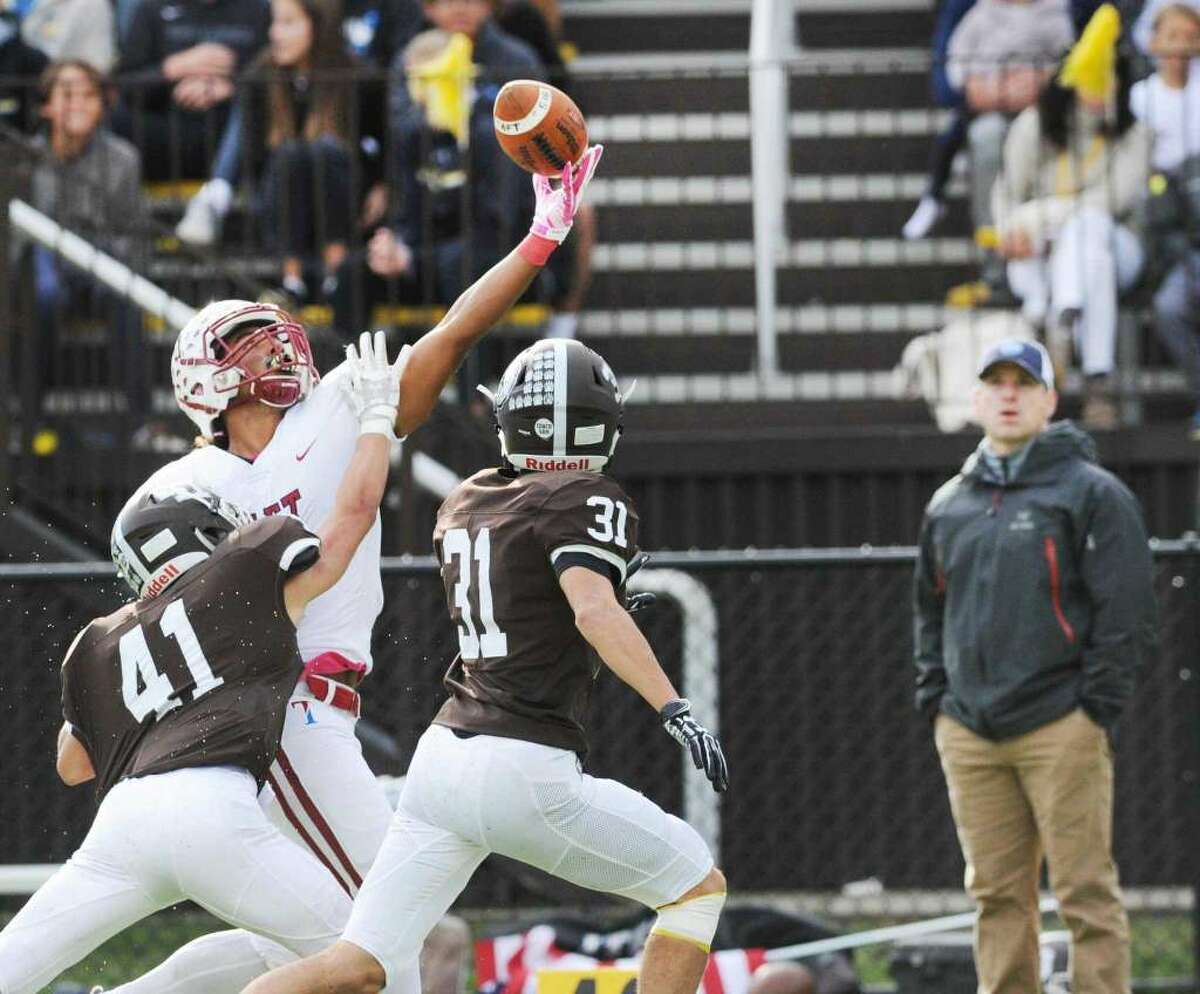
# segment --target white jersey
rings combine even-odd
[[[347,368],[341,364],[322,379],[309,396],[286,411],[272,439],[252,463],[214,445],[197,449],[158,469],[131,497],[127,507],[149,490],[153,491],[189,483],[211,490],[257,516],[285,512],[296,514],[309,530],[316,532],[333,509],[335,495],[355,448],[359,432],[359,422],[337,383]],[[332,588],[309,603],[297,631],[301,657],[307,662],[324,653],[335,652],[371,669],[371,630],[383,603],[380,569],[381,529],[378,515],[342,577]]]

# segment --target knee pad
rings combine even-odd
[[[691,943],[707,953],[710,949],[721,911],[727,896],[724,891],[704,895],[660,908],[651,933]]]

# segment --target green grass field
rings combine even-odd
[[[226,927],[211,916],[190,906],[162,912],[110,940],[79,964],[64,973],[58,980],[71,981],[87,987],[97,983],[107,987],[131,980],[158,964],[172,951],[195,936]],[[1140,913],[1132,917],[1133,940],[1133,975],[1136,988],[1139,981],[1157,981],[1195,976],[1193,921],[1188,913],[1173,912],[1162,914]],[[889,946],[879,945],[858,950],[857,956],[858,970],[863,984],[874,987],[891,984],[888,968]],[[897,923],[896,920],[857,919],[839,923],[847,932]],[[1061,928],[1053,918],[1047,927]],[[494,923],[495,912],[487,916]]]

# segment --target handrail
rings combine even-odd
[[[769,568],[800,568],[826,566],[870,567],[915,561],[917,550],[911,546],[879,546],[863,545],[857,547],[795,548],[724,550],[663,551],[652,553],[648,569],[696,571],[737,567],[756,569]],[[108,561],[97,561],[81,563],[0,563],[0,582],[52,579],[95,579],[115,576],[115,568]],[[439,563],[431,556],[404,556],[381,557],[382,574],[422,575],[439,572]],[[1179,539],[1151,539],[1149,544],[1154,559],[1167,559],[1200,556],[1200,537],[1186,537]]]

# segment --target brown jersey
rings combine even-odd
[[[451,696],[433,720],[455,729],[521,739],[585,754],[587,746],[583,725],[590,687],[600,666],[597,657],[575,625],[573,612],[557,580],[568,566],[581,565],[609,576],[619,594],[636,547],[638,518],[627,495],[615,481],[593,472],[545,472],[513,476],[487,469],[464,482],[442,503],[433,536],[451,616],[459,631],[460,653],[444,679]]]
[[[292,515],[268,516],[235,533],[161,596],[132,603],[86,627],[68,651],[61,673],[64,716],[87,751],[95,768],[97,803],[118,780],[194,766],[231,765],[246,768],[261,784],[278,748],[286,705],[302,669],[294,628],[284,606],[283,586],[288,576],[311,566],[319,553],[319,541]]]

